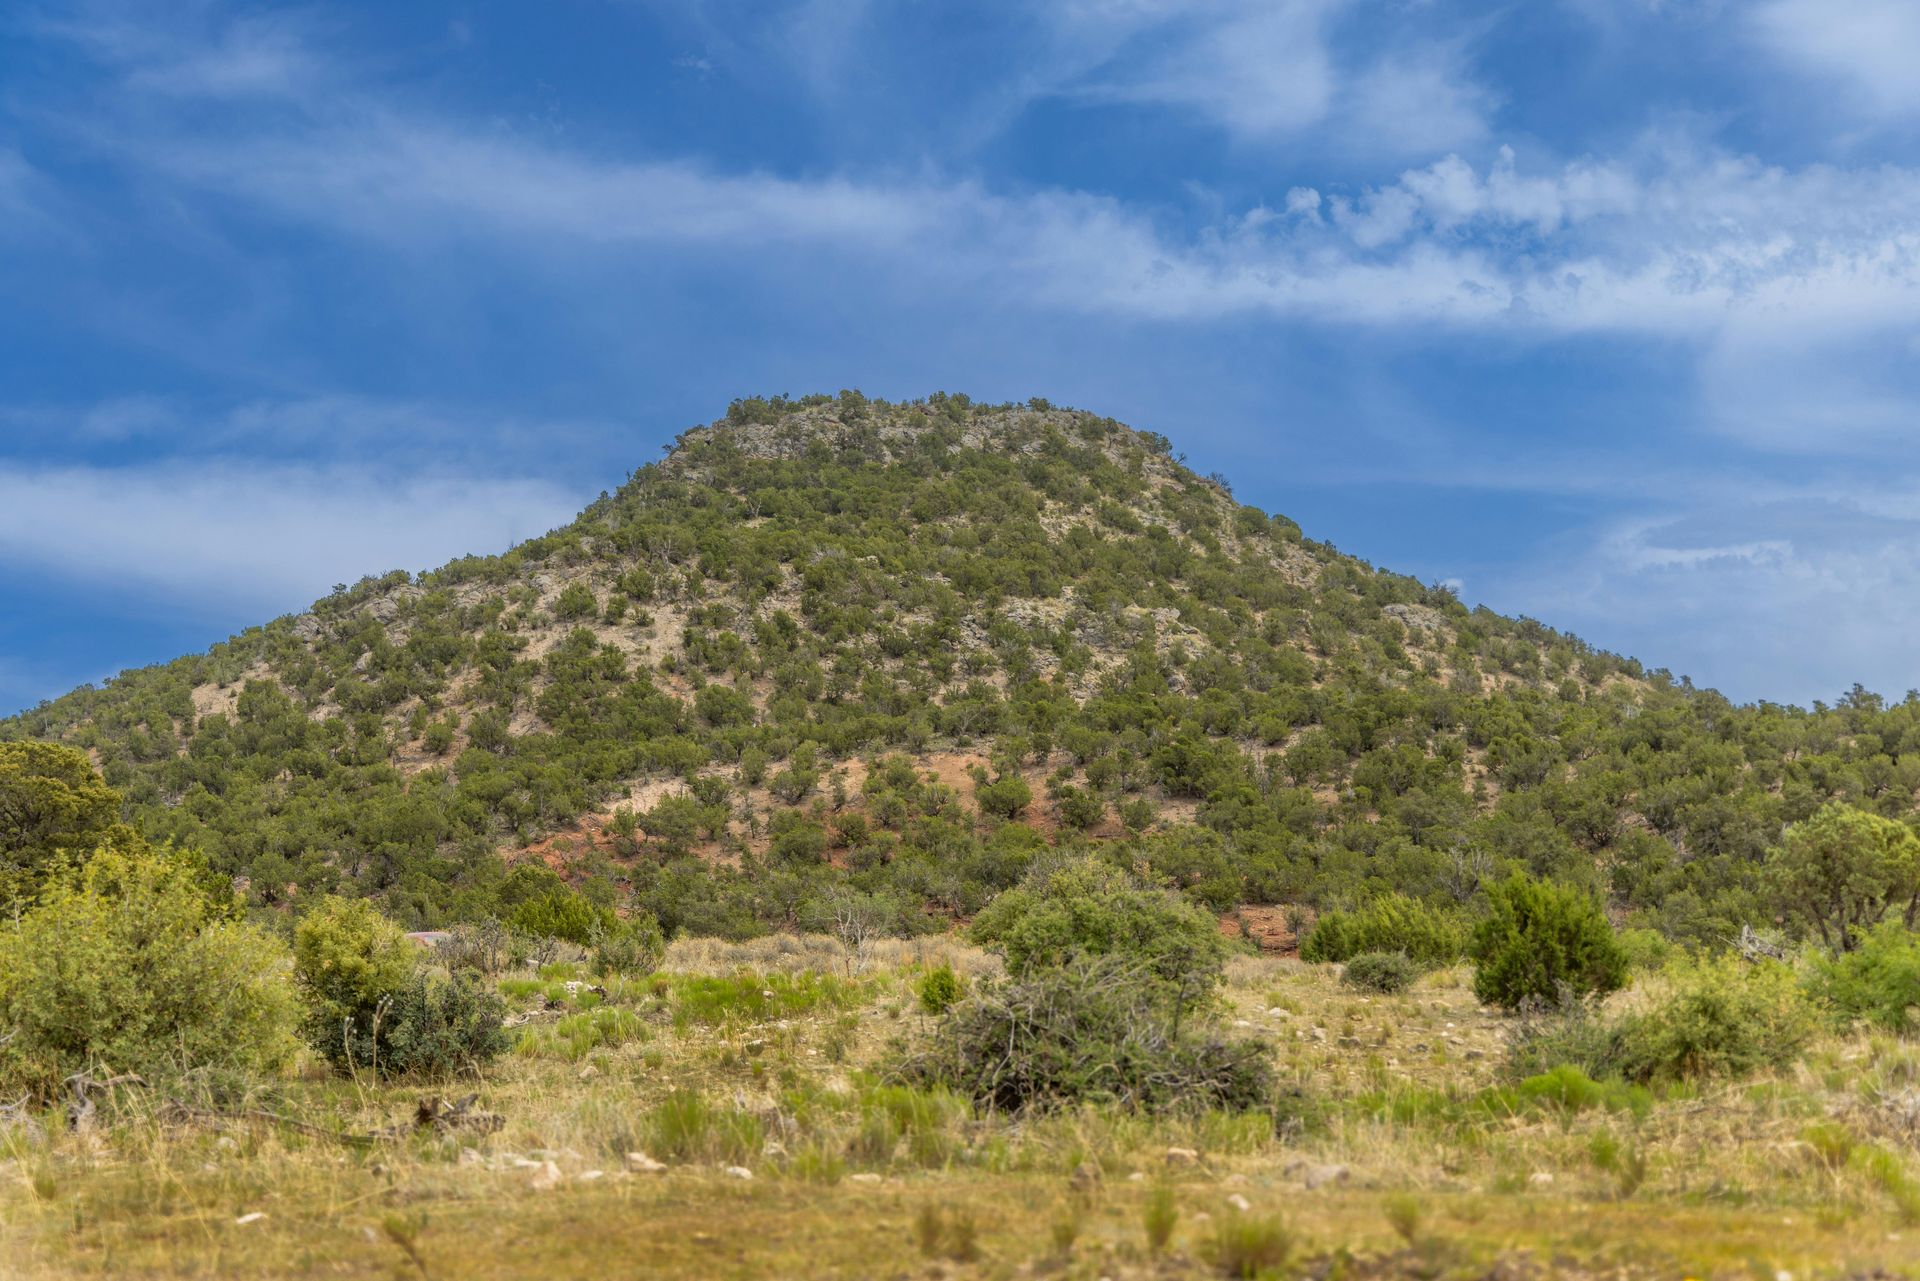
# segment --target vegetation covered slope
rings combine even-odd
[[[1342,907],[1390,890],[1460,904],[1515,867],[1602,890],[1616,915],[1684,936],[1718,939],[1771,916],[1759,888],[1765,851],[1830,798],[1906,820],[1920,784],[1920,696],[1890,706],[1858,688],[1836,707],[1740,706],[1531,622],[1465,608],[1447,592],[1344,556],[1179,464],[1163,438],[1051,405],[983,406],[954,395],[895,405],[842,396],[742,401],[562,529],[503,554],[369,580],[198,655],[75,692],[0,725],[0,739],[51,738],[87,748],[145,833],[198,849],[263,907],[291,906],[330,889],[371,896],[417,927],[494,915],[529,890],[525,867],[553,866],[601,909],[652,910],[669,930],[740,937],[781,927],[917,933],[972,914],[1057,846],[1092,843],[1185,889],[1217,911],[1258,903]]]

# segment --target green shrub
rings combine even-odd
[[[28,741],[0,743],[0,910],[8,914],[32,901],[47,878],[73,859],[83,859],[111,837],[131,836],[130,828],[117,828],[123,797],[107,786],[85,751],[62,744]]]
[[[1145,979],[1185,1002],[1206,993],[1219,983],[1228,949],[1212,917],[1175,892],[1143,885],[1127,872],[1090,855],[1034,872],[1020,885],[997,896],[976,917],[971,929],[974,940],[1001,950],[1010,973],[1021,976],[1080,957],[1113,957],[1134,965]]]
[[[1920,937],[1896,921],[1885,922],[1861,938],[1856,949],[1831,959],[1818,958],[1811,986],[1842,1018],[1862,1020],[1900,1034],[1916,1031],[1915,1007],[1920,1005]]]
[[[1819,1029],[1818,1015],[1789,966],[1775,961],[1749,963],[1730,953],[1716,958],[1677,962],[1665,972],[1671,986],[1649,1006],[1623,1018],[1617,1025],[1614,1059],[1620,1074],[1630,1080],[1647,1082],[1745,1076],[1761,1069],[1783,1067],[1793,1062]]]
[[[1577,1070],[1596,1080],[1615,1078],[1637,1083],[1666,1083],[1742,1076],[1792,1063],[1819,1029],[1818,1013],[1788,965],[1770,961],[1750,963],[1728,954],[1704,960],[1684,959],[1671,963],[1642,1007],[1612,1019],[1603,1018],[1589,1005],[1573,999],[1556,1009],[1528,1014],[1510,1043],[1507,1066],[1510,1076],[1536,1078],[1562,1069]]]
[[[595,974],[601,978],[649,973],[656,969],[664,955],[665,944],[658,922],[650,913],[636,910],[631,917],[600,928],[593,937],[592,961]]]
[[[294,936],[294,977],[306,1002],[308,1039],[337,1067],[372,1058],[376,1023],[382,1004],[408,984],[420,962],[420,949],[368,902],[328,896],[297,924]],[[354,1050],[355,1042],[365,1042],[362,1050]]]
[[[297,1047],[300,1005],[288,975],[285,947],[264,932],[226,917],[224,907],[206,897],[198,864],[171,852],[155,850],[129,833],[120,844],[99,849],[79,870],[58,873],[44,883],[36,906],[0,928],[0,1026],[12,1034],[0,1050],[0,1089],[49,1097],[67,1076],[91,1067],[156,1076],[201,1067],[270,1072],[285,1065]]]
[[[1377,897],[1355,911],[1322,913],[1300,947],[1301,958],[1312,963],[1343,962],[1365,952],[1400,952],[1425,969],[1450,964],[1459,959],[1466,943],[1466,932],[1457,912],[1399,894],[1388,894]]]
[[[930,1015],[941,1015],[961,998],[962,992],[961,982],[950,966],[944,964],[927,972],[922,978],[918,986],[918,998],[923,1010]]]
[[[1628,1085],[1616,1079],[1596,1080],[1580,1067],[1570,1064],[1560,1064],[1543,1073],[1523,1079],[1512,1092],[1512,1098],[1519,1104],[1538,1108],[1543,1107],[1568,1115],[1598,1108],[1616,1112],[1627,1111],[1643,1114],[1652,1106],[1652,1096],[1642,1087]]]
[[[1589,895],[1572,887],[1517,875],[1488,889],[1491,912],[1474,930],[1469,951],[1476,964],[1475,991],[1480,1000],[1514,1010],[1529,1001],[1556,1001],[1565,993],[1581,996],[1612,991],[1624,984],[1628,961],[1601,909]]]
[[[1363,952],[1346,961],[1342,978],[1347,985],[1365,991],[1387,994],[1406,991],[1419,975],[1420,970],[1406,954],[1398,952]]]
[[[1656,930],[1643,927],[1618,930],[1616,938],[1627,960],[1629,970],[1635,972],[1659,970],[1677,957],[1680,949],[1673,940]]]
[[[992,817],[1010,820],[1024,810],[1033,800],[1032,788],[1018,774],[1009,774],[990,783],[981,783],[976,786],[975,799],[981,813]]]
[[[592,588],[583,582],[573,582],[564,587],[555,601],[553,611],[557,618],[570,621],[591,617],[598,612],[598,603]]]
[[[328,898],[298,924],[295,933],[295,976],[308,1005],[308,1036],[333,1066],[346,1071],[367,1068],[390,1074],[442,1075],[486,1063],[504,1051],[508,1041],[502,1025],[506,1009],[496,990],[462,970],[450,977],[426,969],[419,947],[364,901]]]
[[[511,909],[506,921],[517,931],[538,938],[560,939],[583,945],[590,944],[599,932],[609,928],[615,918],[611,912],[597,907],[572,889],[561,886],[528,898]]]
[[[944,1086],[984,1107],[1008,1111],[1104,1102],[1144,1111],[1258,1108],[1269,1100],[1276,1080],[1266,1044],[1256,1040],[1227,1040],[1208,1031],[1179,1027],[1143,966],[1112,957],[1080,957],[1061,965],[1031,970],[1018,981],[984,987],[951,1008],[924,1043],[902,1060],[901,1073],[910,1083]]]
[[[1556,1005],[1531,1008],[1523,1014],[1509,1039],[1504,1074],[1516,1080],[1539,1076],[1561,1066],[1574,1066],[1595,1079],[1612,1075],[1618,1071],[1616,1031],[1614,1025],[1601,1017],[1590,1003],[1573,997]]]
[[[380,1072],[398,1075],[441,1076],[482,1067],[505,1051],[509,1042],[503,1024],[506,1009],[498,992],[468,974],[443,975],[422,968],[392,997],[382,1020],[377,1065]]]

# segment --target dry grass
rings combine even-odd
[[[874,1070],[923,1020],[912,994],[919,965],[938,960],[978,973],[985,961],[943,939],[870,956],[855,975],[838,943],[793,938],[742,945],[676,943],[666,975],[608,985],[607,1016],[635,1034],[579,1048],[554,1030],[579,1010],[528,1020],[528,1044],[478,1082],[483,1106],[507,1118],[498,1134],[424,1135],[363,1150],[265,1122],[163,1122],[137,1094],[96,1134],[0,1137],[0,1279],[255,1277],[949,1276],[1184,1277],[1266,1268],[1275,1275],[1320,1275],[1333,1251],[1351,1252],[1346,1277],[1481,1276],[1529,1255],[1560,1275],[1740,1277],[1906,1275],[1920,1267],[1912,1139],[1875,1093],[1920,1078],[1920,1053],[1895,1041],[1831,1040],[1782,1077],[1609,1106],[1495,1105],[1503,1021],[1481,1010],[1456,972],[1429,976],[1404,996],[1370,997],[1341,988],[1329,970],[1255,957],[1234,964],[1227,1015],[1269,1035],[1294,1095],[1274,1117],[1209,1115],[1153,1120],[1090,1109],[1025,1120],[974,1116],[959,1100],[890,1087]],[[313,1073],[271,1086],[256,1103],[332,1130],[366,1130],[407,1114],[423,1087],[362,1088]],[[665,1172],[630,1172],[629,1151],[664,1160]],[[544,995],[565,981],[558,972],[515,987]]]

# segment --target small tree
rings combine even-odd
[[[66,853],[81,862],[106,840],[118,822],[122,797],[102,780],[84,751],[58,744],[30,741],[0,743],[0,910],[9,915],[24,908]],[[121,829],[121,835],[130,836],[130,829]]]
[[[1836,954],[1853,950],[1867,931],[1894,911],[1911,929],[1920,910],[1920,839],[1904,824],[1835,801],[1808,819],[1787,829],[1782,844],[1771,853],[1767,865],[1768,883],[1784,915],[1810,926],[1829,950]]]
[[[980,781],[976,782],[975,799],[981,812],[990,817],[1006,820],[1012,820],[1032,803],[1033,795],[1030,785],[1017,774],[1008,773],[991,782]]]
[[[1514,1010],[1530,999],[1550,1002],[1568,994],[1583,996],[1617,990],[1626,980],[1628,960],[1598,903],[1579,889],[1518,874],[1489,888],[1490,914],[1475,927],[1469,951],[1476,964],[1475,990],[1480,1000]]]

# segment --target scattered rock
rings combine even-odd
[[[754,1177],[753,1171],[743,1166],[726,1166],[722,1172],[726,1177],[750,1182]]]
[[[848,1181],[853,1183],[870,1184],[877,1184],[883,1181],[882,1176],[874,1172],[859,1172],[848,1176]]]
[[[1083,1162],[1075,1168],[1070,1177],[1071,1184],[1075,1189],[1083,1191],[1096,1187],[1101,1181],[1102,1172],[1097,1164],[1090,1162]]]
[[[254,1211],[238,1217],[234,1220],[235,1226],[243,1226],[263,1220],[267,1217],[266,1212]]]
[[[639,1173],[657,1173],[665,1171],[668,1167],[665,1163],[656,1160],[643,1152],[634,1151],[626,1153],[625,1160],[628,1170]]]
[[[590,1182],[599,1180],[605,1177],[604,1171],[597,1169],[592,1169],[582,1172],[575,1177],[577,1182]]]
[[[1251,1209],[1251,1203],[1247,1198],[1238,1193],[1233,1193],[1226,1198],[1227,1204],[1237,1211],[1244,1213]]]
[[[1537,1171],[1530,1174],[1528,1180],[1529,1186],[1538,1188],[1552,1186],[1555,1181],[1554,1174],[1544,1171]]]
[[[1196,1149],[1181,1147],[1169,1147],[1166,1151],[1166,1160],[1169,1165],[1176,1166],[1193,1166],[1199,1163],[1199,1155]]]
[[[550,1190],[558,1186],[563,1179],[557,1163],[549,1159],[538,1163],[538,1167],[533,1174],[529,1184],[532,1189],[538,1191]]]

